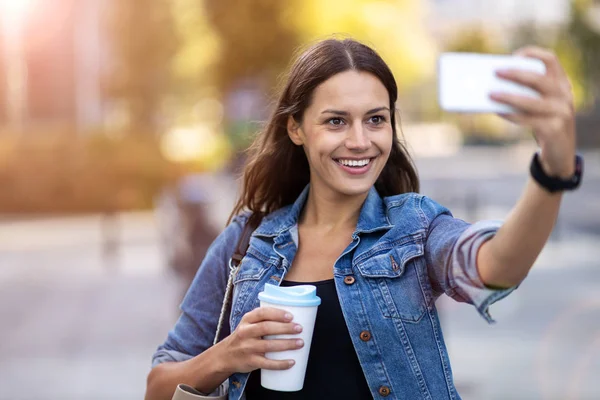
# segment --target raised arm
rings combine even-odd
[[[545,75],[530,72],[511,70],[497,72],[500,77],[531,87],[541,94],[540,99],[499,93],[492,94],[492,99],[512,106],[517,109],[518,113],[501,115],[503,118],[531,129],[540,148],[539,159],[546,176],[569,178],[575,173],[575,154],[576,140],[574,110],[571,86],[566,74],[555,56],[552,52],[534,47],[529,47],[516,52],[522,56],[538,58],[545,63],[547,70]],[[487,285],[497,287],[510,287],[519,283],[525,278],[548,239],[556,221],[562,197],[562,192],[551,193],[538,184],[534,179],[530,178],[521,197],[502,226],[494,237],[481,246],[477,258],[477,267],[482,280]]]

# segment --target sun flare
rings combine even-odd
[[[23,21],[23,20],[31,8],[34,0],[0,0],[0,13],[4,22],[9,24],[19,26]]]

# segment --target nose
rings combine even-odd
[[[345,144],[348,149],[358,151],[364,151],[369,149],[371,145],[371,142],[364,130],[362,124],[355,124],[352,128],[348,130],[348,133]]]

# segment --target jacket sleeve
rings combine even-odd
[[[489,306],[510,294],[517,286],[505,289],[495,289],[486,286],[481,279],[477,270],[477,254],[482,244],[493,237],[503,222],[492,220],[484,220],[471,224],[453,217],[449,210],[424,196],[421,200],[421,208],[428,221],[428,227],[425,248],[425,255],[428,273],[433,289],[439,294],[444,293],[456,300],[474,305],[482,317],[489,323],[494,322],[489,313]]]
[[[163,362],[172,362],[185,361],[201,353],[212,345],[214,338],[227,284],[229,273],[229,261],[234,251],[246,221],[247,217],[243,215],[235,218],[232,222],[215,240],[211,245],[188,290],[180,306],[181,313],[175,325],[169,332],[165,342],[159,346],[153,356],[152,363],[153,367]],[[229,333],[229,324],[225,323],[222,328],[224,334]]]

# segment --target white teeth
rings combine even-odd
[[[338,162],[346,166],[359,167],[365,166],[365,165],[369,164],[370,160],[371,159],[357,160],[353,160],[339,159]]]

